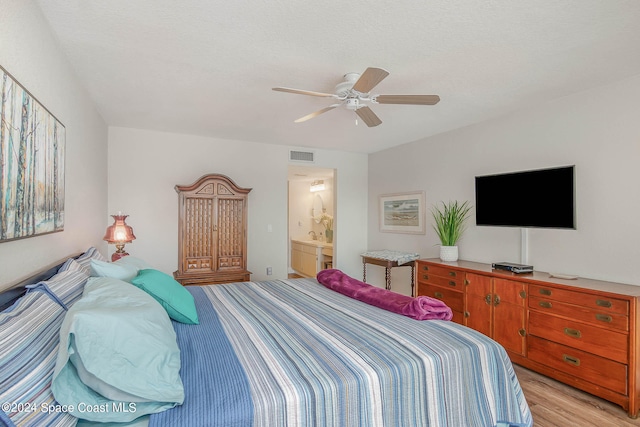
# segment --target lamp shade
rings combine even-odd
[[[137,238],[134,234],[132,227],[126,224],[125,220],[129,215],[117,215],[110,215],[115,219],[114,224],[107,227],[106,232],[103,238],[106,241],[111,244],[115,244],[130,243]]]

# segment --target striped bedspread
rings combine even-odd
[[[182,357],[181,375],[185,386],[185,404],[151,417],[150,426],[363,426],[449,426],[453,427],[532,426],[532,418],[511,364],[503,348],[488,338],[472,330],[447,321],[419,321],[385,311],[339,294],[310,279],[255,282],[187,288],[195,297],[201,325],[186,325],[174,322]]]

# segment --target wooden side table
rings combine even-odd
[[[361,254],[363,262],[363,282],[366,282],[366,265],[369,264],[379,265],[385,268],[385,289],[391,290],[391,268],[396,267],[403,267],[407,266],[411,268],[411,297],[415,295],[414,271],[415,267],[415,260],[419,258],[419,254],[414,254],[395,251],[384,250],[380,251],[371,251]]]

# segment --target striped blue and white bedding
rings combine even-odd
[[[510,361],[503,348],[492,340],[472,330],[448,321],[418,321],[379,309],[329,290],[312,279],[295,279],[187,288],[195,297],[201,325],[187,325],[174,322],[182,359],[181,373],[186,396],[184,405],[150,417],[151,426],[409,426],[487,426],[532,425],[531,415]]]
[[[67,427],[76,425],[76,418],[63,412],[40,410],[57,405],[50,387],[59,345],[59,330],[66,312],[59,302],[47,293],[40,290],[33,290],[25,295],[10,308],[0,314],[0,402],[2,406],[0,413],[0,426],[52,426]]]

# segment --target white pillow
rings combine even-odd
[[[125,256],[114,262],[121,265],[126,265],[135,267],[139,270],[144,269],[149,269],[154,268],[143,260],[139,258],[132,256]]]
[[[91,259],[91,276],[98,277],[107,277],[114,278],[128,282],[135,278],[139,270],[152,268],[148,263],[138,258],[130,256],[125,256],[112,263],[95,259]]]

